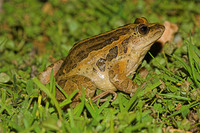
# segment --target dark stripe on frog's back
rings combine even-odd
[[[117,41],[119,38],[119,37],[128,33],[130,28],[128,24],[127,26],[117,28],[117,29],[101,34],[98,35],[91,38],[92,39],[87,39],[80,42],[74,45],[69,52],[69,53],[62,65],[60,70],[63,71],[64,68],[66,73],[67,73],[72,69],[76,67],[78,62],[82,61],[83,59],[87,58],[88,54],[92,51],[95,51],[101,49],[106,46],[111,44],[113,41]],[[58,76],[59,75],[62,75],[60,74],[64,72],[59,72]]]

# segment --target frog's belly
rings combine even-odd
[[[103,74],[99,73],[99,74],[94,76],[91,80],[96,84],[97,88],[98,88],[105,91],[107,90],[111,90],[116,91],[117,90],[115,86],[110,82],[108,74]]]
[[[92,80],[97,87],[98,88],[105,91],[107,90],[111,90],[115,91],[117,90],[114,85],[110,82],[108,73],[106,72],[101,72],[97,71],[96,73],[93,72],[92,74],[92,72],[87,74],[83,74],[83,76],[87,77]]]

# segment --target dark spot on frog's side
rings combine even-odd
[[[112,48],[109,50],[109,52],[106,57],[106,60],[110,61],[115,58],[117,57],[118,53],[118,47],[116,46]]]
[[[77,65],[78,64],[74,64],[72,67],[73,70]]]
[[[96,72],[98,71],[94,68],[93,67],[93,72],[97,73]]]
[[[121,43],[121,44],[123,48],[124,53],[127,53],[128,47],[127,47],[130,37],[126,39]]]
[[[128,50],[127,46],[124,46],[123,49],[124,53],[127,53],[127,49]]]
[[[102,58],[100,58],[96,63],[96,65],[100,71],[104,72],[105,70],[105,64],[106,60]]]
[[[109,72],[109,78],[113,79],[115,76],[114,72],[115,71],[111,70]]]

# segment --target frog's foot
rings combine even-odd
[[[117,93],[111,90],[108,90],[92,98],[93,103],[94,102],[98,102],[96,101],[100,98],[100,102],[104,102],[108,100],[106,99],[101,99],[103,97],[111,93],[112,95],[113,93],[114,97],[112,100],[109,101],[114,101],[117,97]]]
[[[140,90],[144,88],[147,82],[144,82],[143,84],[139,86],[135,83],[135,85],[136,89],[132,92],[130,94],[131,97],[134,95],[137,89],[141,89]]]

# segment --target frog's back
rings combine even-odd
[[[114,30],[101,34],[100,34],[89,39],[86,39],[75,44],[74,45],[69,52],[69,53],[66,58],[65,58],[60,70],[57,74],[58,75],[60,75],[68,73],[73,69],[75,69],[81,61],[87,58],[90,52],[91,53],[93,51],[97,51],[103,48],[108,45],[112,44],[113,42],[118,40],[120,36],[127,34],[127,32],[129,32],[131,26],[129,26],[134,24],[131,24],[126,26],[120,27]]]

